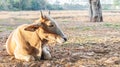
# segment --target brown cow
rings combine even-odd
[[[62,43],[66,41],[67,40],[66,37],[60,29],[58,25],[57,24],[54,19],[53,20],[50,16],[46,15],[43,15],[41,11],[41,18],[35,22],[31,24],[24,24],[20,26],[11,33],[7,40],[6,44],[6,48],[9,55],[14,55],[16,59],[18,59],[26,61],[32,61],[36,59],[36,58],[39,59],[40,59],[42,54],[43,52],[44,59],[51,59],[51,55],[49,51],[49,48],[46,47],[47,44],[52,43]]]

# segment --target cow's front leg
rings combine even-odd
[[[42,55],[42,50],[41,43],[39,43],[38,45],[37,43],[36,49],[36,53],[37,53],[35,57],[36,57],[36,60],[40,60]]]
[[[42,50],[42,54],[44,59],[49,60],[51,59],[51,56],[50,51],[48,46],[44,45],[43,44]]]
[[[21,47],[16,47],[14,53],[16,59],[19,59],[25,61],[34,61],[36,59],[31,55],[27,54],[25,49],[21,48],[22,49],[17,49]]]

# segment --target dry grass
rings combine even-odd
[[[87,11],[83,11],[79,10],[75,11],[77,10],[69,10],[65,11],[51,11],[51,16],[55,18],[62,18],[60,20],[64,19],[64,20],[68,21],[66,20],[70,20],[73,19],[71,20],[86,22],[86,21],[89,22],[89,12]],[[0,14],[0,19],[35,19],[40,17],[40,11],[15,11],[17,12],[10,11],[12,12],[8,11],[1,11]],[[120,11],[103,11],[103,14],[104,22],[119,22],[120,12]],[[44,11],[45,14],[48,14],[48,11]]]

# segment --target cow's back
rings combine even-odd
[[[14,51],[16,46],[16,41],[15,43],[16,36],[15,35],[17,31],[19,34],[19,29],[27,25],[25,24],[23,25],[22,25],[18,27],[16,27],[18,28],[14,30],[9,36],[6,42],[6,49],[9,55],[14,55]]]
[[[17,29],[14,30],[9,36],[6,42],[6,48],[9,55],[14,55],[14,51],[17,45],[18,46],[16,43],[16,41],[23,42],[23,44],[19,44],[19,46],[21,46],[25,48],[27,47],[27,48],[31,48],[32,47],[38,48],[36,47],[36,44],[39,44],[40,42],[38,35],[36,34],[36,32],[25,31],[24,28],[28,26],[28,24],[24,24],[18,27],[17,27]],[[21,38],[21,39],[18,39],[18,38]],[[26,43],[25,41],[27,41]],[[27,45],[27,44],[29,44]],[[17,39],[17,40],[16,40]],[[28,43],[29,42],[29,43]],[[29,45],[29,46],[28,46]],[[29,51],[30,51],[30,50]]]
[[[13,55],[15,47],[16,47],[15,42],[13,36],[13,35],[15,31],[15,29],[9,36],[6,42],[6,49],[9,55]]]

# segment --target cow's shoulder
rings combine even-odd
[[[27,28],[28,24],[23,24],[17,27],[18,30],[23,30],[26,26]]]
[[[19,26],[13,31],[13,34],[14,38],[19,36],[17,35],[21,36],[24,36],[25,31],[24,28],[28,26],[28,24],[24,24]]]
[[[14,32],[19,33],[24,33],[26,31],[24,30],[28,25],[29,24],[25,24],[18,26],[14,31]]]

